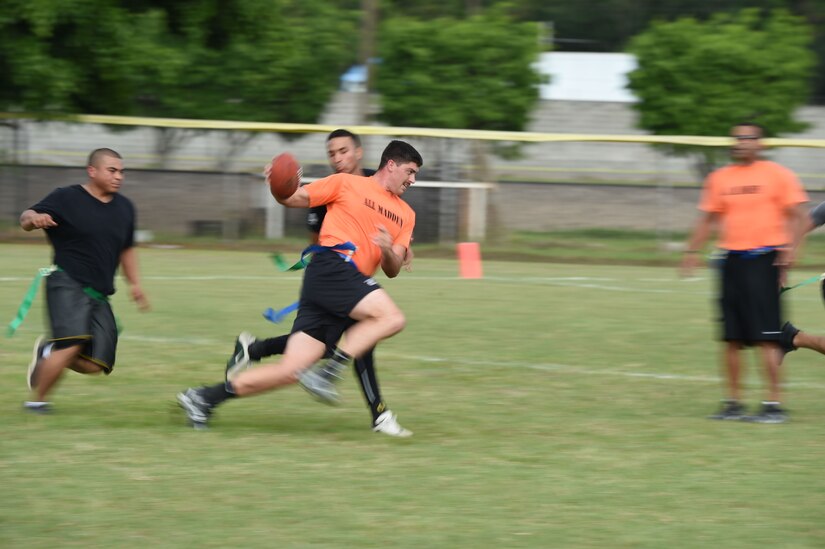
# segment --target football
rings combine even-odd
[[[292,154],[285,152],[273,158],[267,174],[267,179],[271,193],[276,199],[284,199],[288,198],[294,194],[300,183],[302,175],[302,169],[296,158]]]

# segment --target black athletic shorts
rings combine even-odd
[[[114,367],[118,336],[116,322],[108,301],[94,298],[87,294],[80,283],[63,271],[55,271],[46,278],[46,297],[52,332],[50,340],[59,348],[65,348],[79,343],[83,345],[80,356],[89,360],[100,366],[108,375]]]
[[[305,271],[300,297],[298,313],[290,333],[301,331],[327,344],[331,335],[340,334],[355,322],[348,315],[365,296],[382,287],[371,277],[364,276],[355,266],[333,251],[325,251],[314,254]]]
[[[776,251],[762,253],[744,253],[730,252],[722,265],[721,274],[721,295],[720,302],[723,330],[722,339],[726,341],[741,341],[747,344],[763,341],[778,341],[781,331],[781,316],[779,282],[779,270],[774,264],[777,255]]]

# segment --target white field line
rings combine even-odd
[[[603,284],[603,282],[619,282],[623,280],[613,278],[576,276],[568,277],[513,277],[488,276],[474,283],[484,282],[529,284],[545,284],[568,287],[574,287],[609,291],[634,293],[660,293],[671,294],[688,292],[678,289],[665,289],[630,287],[613,284]],[[286,275],[282,273],[274,273],[270,275],[188,275],[166,276],[145,276],[141,278],[145,281],[191,282],[240,281],[252,281],[293,282],[301,278],[301,274]],[[420,281],[465,281],[457,276],[417,276],[411,275],[401,282],[406,283]],[[0,282],[28,282],[33,279],[27,277],[0,277]],[[669,282],[680,282],[671,280]]]
[[[450,371],[472,372],[482,368],[524,369],[556,373],[563,375],[586,375],[612,377],[621,377],[656,381],[702,383],[720,383],[720,377],[676,374],[657,372],[643,372],[617,369],[597,368],[555,363],[526,363],[476,360],[459,357],[442,357],[423,355],[413,355],[380,351],[382,359],[395,359],[413,361],[428,364],[440,364],[449,365]],[[231,333],[224,341],[210,338],[156,336],[131,333],[127,331],[120,336],[120,340],[186,346],[214,347],[226,350],[227,356],[231,351],[233,340]],[[788,388],[817,389],[825,389],[825,384],[805,381],[795,381],[782,384]],[[22,327],[17,334],[40,332]],[[284,326],[283,333],[288,331],[290,327]]]
[[[428,356],[406,355],[391,353],[380,353],[385,357],[429,363],[446,363],[452,366],[458,365],[462,372],[467,371],[477,371],[476,367],[512,368],[554,372],[562,374],[623,377],[669,381],[704,383],[719,383],[721,379],[715,376],[696,376],[650,372],[639,372],[624,370],[615,370],[600,368],[592,368],[552,363],[523,363],[487,361],[457,358],[449,358]],[[825,384],[800,381],[783,383],[784,387],[792,388],[825,389]]]
[[[146,280],[169,281],[173,282],[178,281],[184,282],[191,281],[226,281],[249,280],[276,281],[291,281],[300,280],[301,275],[277,273],[270,275],[185,275],[163,276],[142,276],[141,279]],[[5,282],[30,282],[34,277],[0,277],[0,283]]]
[[[441,357],[380,352],[384,358],[407,360],[433,364],[448,364],[452,367],[457,367],[462,371],[476,371],[478,367],[527,369],[565,374],[622,377],[651,380],[702,383],[719,383],[721,378],[714,376],[692,376],[688,375],[593,368],[553,363],[524,363],[474,360],[457,357]],[[205,346],[219,346],[227,348],[227,353],[231,353],[232,339],[231,335],[223,342],[205,338],[180,338],[147,336],[124,333],[120,339],[158,343]],[[790,388],[825,389],[825,384],[804,382],[790,382],[783,385]],[[284,327],[284,333],[288,332],[288,327]]]
[[[551,363],[545,364],[532,364],[476,361],[467,359],[388,354],[384,356],[429,363],[447,363],[465,369],[480,366],[528,369],[582,375],[616,376],[643,379],[704,383],[718,383],[720,378],[712,376],[689,376],[685,375],[591,368]],[[695,293],[671,289],[638,288],[600,284],[595,282],[621,282],[622,279],[603,277],[570,276],[566,277],[509,277],[487,276],[482,281],[517,283],[548,284],[613,291],[647,293]],[[145,276],[143,280],[178,281],[260,280],[281,281],[293,281],[301,275],[286,275],[282,273],[263,276],[204,275],[180,276]],[[120,339],[155,343],[208,346],[231,346],[231,337],[221,342],[207,338],[175,338],[124,333]],[[448,280],[456,281],[463,280],[456,276],[428,276],[424,277],[410,276],[406,281]],[[644,282],[668,282],[680,284],[700,282],[702,278],[694,278],[686,280],[658,279],[638,279]],[[789,382],[786,387],[825,389],[825,384],[802,382]],[[30,277],[0,277],[0,282],[10,282],[31,281]],[[284,325],[284,332],[290,329]]]

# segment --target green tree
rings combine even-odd
[[[172,52],[158,50],[154,45],[159,33],[163,31],[163,15],[155,9],[131,15],[113,0],[98,0],[63,2],[56,0],[9,0],[0,4],[0,109],[44,113],[82,113],[127,114],[132,111],[136,85],[140,80],[140,74],[165,60]]]
[[[188,0],[168,5],[166,44],[179,54],[182,66],[167,65],[145,75],[136,109],[139,114],[165,117],[315,123],[337,88],[339,76],[356,57],[357,41],[356,25],[358,12],[340,9],[330,0]],[[195,133],[190,130],[161,129],[159,133],[156,150],[163,160]],[[227,147],[217,162],[219,168],[227,170],[233,155],[259,134],[255,133],[236,133],[227,138]]]
[[[182,0],[178,2],[139,0],[8,0],[0,4],[0,110],[71,114],[80,113],[315,123],[337,87],[339,74],[356,58],[358,12],[339,8],[334,0]],[[193,134],[188,131],[160,129],[156,149],[163,158]],[[234,136],[221,163],[255,136]]]
[[[538,100],[541,77],[532,67],[541,50],[540,26],[532,23],[515,23],[498,9],[459,20],[444,18],[426,21],[402,17],[387,19],[380,28],[379,48],[381,61],[377,68],[376,91],[380,94],[381,106],[380,118],[391,125],[464,129],[521,131],[527,124],[529,115]],[[481,159],[487,157],[483,152],[476,152]]]
[[[724,136],[733,123],[746,120],[761,123],[771,135],[802,130],[805,124],[794,119],[794,111],[806,102],[809,94],[809,83],[815,59],[809,47],[812,39],[810,29],[802,19],[779,9],[764,15],[758,10],[748,9],[732,15],[719,14],[704,22],[686,18],[671,22],[658,22],[632,40],[629,50],[638,57],[638,68],[629,75],[629,87],[640,100],[635,106],[640,115],[639,126],[656,134]],[[716,164],[716,156],[710,148],[703,151],[700,171],[705,173]],[[675,154],[694,154],[696,149],[669,148]]]
[[[386,20],[380,31],[381,37],[379,45],[381,61],[377,71],[376,87],[381,96],[381,119],[398,126],[426,126],[440,128],[464,128],[484,130],[523,130],[539,96],[540,76],[532,67],[540,52],[538,25],[530,23],[517,23],[498,13],[489,13],[462,20],[444,19],[425,21],[397,18]]]

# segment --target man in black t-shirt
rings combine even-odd
[[[355,372],[365,398],[372,414],[373,430],[392,436],[405,437],[411,436],[412,432],[399,425],[394,414],[386,407],[380,391],[374,364],[374,347],[355,361]],[[337,173],[346,173],[367,176],[373,175],[376,171],[361,168],[363,152],[360,139],[356,134],[344,129],[339,129],[330,133],[326,139],[328,159],[331,168]],[[249,366],[252,361],[259,361],[265,357],[284,353],[288,335],[259,340],[247,332],[243,332],[237,338],[234,351],[227,364],[226,371],[228,379]],[[317,243],[319,234],[326,212],[326,205],[308,209],[307,226],[312,235],[312,242]],[[331,349],[335,347],[338,339],[337,335],[330,334],[326,345]],[[411,250],[405,260],[405,266],[409,266],[412,256]]]
[[[94,150],[88,158],[86,183],[56,189],[20,216],[20,225],[25,230],[44,229],[53,248],[53,263],[57,269],[46,278],[46,297],[52,334],[49,339],[37,338],[27,377],[34,399],[23,404],[27,410],[40,412],[49,411],[48,394],[67,368],[83,374],[109,374],[114,366],[118,336],[116,324],[108,299],[114,292],[114,277],[119,265],[131,287],[131,297],[143,311],[150,306],[140,286],[138,263],[133,241],[136,219],[135,209],[130,200],[118,194],[124,175],[122,157],[115,151],[103,148]]]

